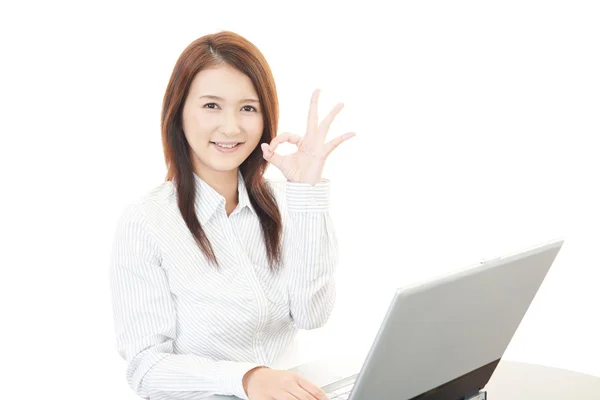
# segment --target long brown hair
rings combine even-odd
[[[258,94],[263,113],[264,130],[259,144],[241,165],[240,170],[247,188],[251,204],[255,209],[259,218],[269,263],[271,270],[276,270],[281,262],[281,249],[282,219],[274,197],[263,177],[268,163],[263,157],[260,143],[270,143],[277,131],[279,108],[274,78],[266,59],[256,46],[240,35],[229,31],[222,31],[198,38],[186,47],[176,62],[164,96],[161,117],[162,142],[167,172],[166,181],[173,181],[177,191],[178,207],[187,226],[193,235],[196,242],[208,260],[218,267],[219,264],[211,245],[197,217],[195,206],[195,181],[190,147],[185,137],[182,126],[182,112],[192,80],[201,70],[215,66],[226,64],[239,70],[250,78]]]

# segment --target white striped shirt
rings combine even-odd
[[[220,270],[209,264],[194,240],[177,207],[175,187],[172,182],[164,182],[125,208],[117,226],[110,271],[117,351],[127,363],[126,375],[128,384],[140,397],[153,399],[200,399],[214,394],[231,395],[247,399],[242,384],[243,375],[250,369],[261,365],[270,366],[292,340],[298,329],[311,329],[323,326],[331,313],[335,297],[334,274],[337,262],[337,242],[329,212],[329,180],[315,185],[287,182],[276,183],[267,181],[274,193],[283,218],[283,269],[278,273],[270,273],[259,220],[251,204],[242,177],[238,174],[238,205],[228,218],[225,209],[225,199],[196,175],[196,212],[221,266]]]

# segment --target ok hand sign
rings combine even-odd
[[[332,122],[343,107],[342,103],[338,104],[319,125],[318,120],[318,101],[320,90],[318,89],[313,92],[310,105],[306,133],[304,137],[291,133],[283,133],[276,136],[270,144],[262,143],[261,148],[263,152],[263,157],[272,164],[279,168],[288,181],[306,183],[314,185],[321,181],[321,176],[326,159],[333,150],[343,142],[356,135],[356,132],[348,132],[325,143],[325,138]],[[285,142],[289,142],[297,145],[298,151],[292,154],[283,156],[275,153],[278,145]]]

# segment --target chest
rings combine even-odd
[[[169,289],[178,301],[204,308],[206,312],[225,313],[236,313],[248,306],[248,313],[260,306],[267,308],[270,313],[285,315],[289,308],[289,299],[284,270],[275,273],[270,270],[260,224],[255,215],[248,211],[227,217],[225,213],[213,217],[203,228],[219,262],[219,268],[209,263],[181,218],[164,221],[161,230],[169,235],[159,236],[162,258],[162,266],[168,277]]]

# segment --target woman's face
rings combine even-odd
[[[225,172],[237,172],[238,168],[257,146],[262,136],[264,127],[262,111],[256,91],[249,77],[228,64],[200,71],[193,80],[184,105],[182,119],[184,134],[190,146],[195,172],[201,177],[210,174]]]

